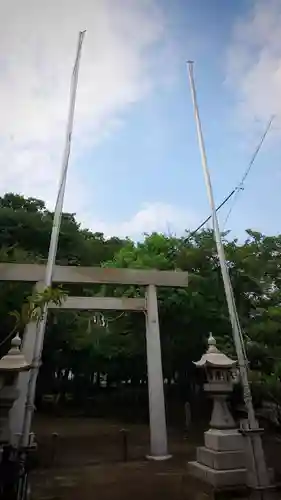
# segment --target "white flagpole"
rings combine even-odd
[[[46,268],[46,272],[44,286],[48,287],[52,285],[52,276],[56,258],[60,229],[63,206],[71,144],[74,115],[79,68],[83,41],[86,31],[79,32],[78,45],[72,76],[70,92],[70,103],[67,126],[65,145],[63,156],[61,174],[54,215],[48,258]],[[38,325],[36,335],[32,365],[29,379],[26,403],[23,425],[20,442],[20,446],[25,449],[28,445],[33,413],[37,379],[40,366],[44,340],[48,309],[45,304],[42,317]]]
[[[251,436],[250,432],[252,431],[252,447],[253,463],[255,479],[255,486],[266,488],[269,484],[268,474],[263,451],[260,440],[259,427],[255,416],[248,376],[248,370],[247,361],[243,338],[237,311],[230,278],[226,262],[225,254],[220,232],[210,175],[199,113],[198,105],[193,73],[193,62],[188,60],[189,77],[196,125],[200,152],[206,187],[208,197],[212,215],[214,233],[221,270],[229,314],[232,327],[233,337],[237,355],[244,396],[244,400],[248,415],[248,428],[249,436]]]

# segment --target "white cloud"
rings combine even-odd
[[[281,15],[281,5],[280,0],[255,0],[246,19],[240,19],[235,25],[232,42],[227,54],[227,83],[234,89],[238,102],[239,112],[245,122],[252,126],[256,123],[266,122],[272,114],[276,114],[278,119],[275,123],[280,130],[281,102],[280,98],[281,80],[281,39],[280,35]]]
[[[65,208],[79,214],[86,198],[91,195],[75,166],[75,160],[82,150],[102,139],[113,128],[118,126],[123,112],[128,106],[144,97],[153,85],[148,51],[161,41],[165,33],[164,19],[154,0],[8,0],[0,0],[0,108],[1,112],[0,127],[0,190],[18,192],[43,199],[53,207],[57,187],[68,106],[70,80],[79,30],[87,29],[82,55],[76,111],[72,159]]]
[[[82,220],[82,225],[86,227],[94,227],[96,232],[102,232],[107,236],[117,236],[124,237],[129,236],[135,239],[139,239],[145,232],[149,234],[155,231],[167,234],[175,234],[180,237],[186,229],[193,228],[198,222],[198,218],[192,211],[178,208],[170,204],[159,202],[153,203],[144,203],[140,210],[134,214],[127,220],[123,222],[111,224],[101,221],[92,219],[91,214],[85,214]]]

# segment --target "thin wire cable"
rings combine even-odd
[[[276,115],[273,115],[267,125],[266,129],[261,138],[258,145],[255,150],[253,155],[243,176],[240,182],[227,196],[216,209],[216,213],[217,212],[231,199],[234,194],[235,196],[233,202],[234,206],[237,196],[240,191],[244,189],[243,185],[247,177],[248,176],[253,165],[262,146],[267,134],[271,127],[273,121]],[[184,241],[186,242],[194,236],[212,217],[211,215],[203,221],[194,231],[192,231]],[[227,217],[223,225],[224,228],[231,211],[227,216]],[[233,209],[233,205],[231,209]]]
[[[274,120],[275,116],[276,115],[272,115],[260,140],[254,152],[246,170],[240,182],[235,189],[235,194],[232,203],[231,207],[230,207],[224,222],[223,225],[223,231],[229,218],[231,214],[239,196],[239,195],[244,189],[243,184],[244,186],[245,181],[248,176],[261,148]]]
[[[111,323],[118,320],[125,315],[125,311],[123,311],[123,312],[119,314],[116,318],[110,318],[106,320],[108,321],[106,322]]]
[[[212,219],[212,215],[211,215],[203,221],[195,230],[191,232],[187,238],[186,237],[185,242],[189,241],[205,224],[211,219]],[[222,202],[216,209],[216,211],[217,213],[219,209],[234,195],[236,191],[235,190],[236,188],[232,190],[232,191]]]

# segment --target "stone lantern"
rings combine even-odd
[[[9,442],[9,434],[8,419],[9,411],[18,397],[17,381],[19,373],[30,369],[30,365],[26,361],[20,349],[21,344],[21,340],[18,334],[12,339],[10,351],[0,360],[0,446]]]
[[[213,409],[210,424],[210,428],[204,435],[204,446],[197,448],[197,460],[193,462],[189,462],[189,469],[192,474],[216,488],[220,489],[226,487],[244,486],[247,480],[246,473],[244,446],[243,438],[236,425],[228,406],[227,400],[233,389],[233,385],[237,378],[237,374],[236,361],[231,360],[228,356],[218,350],[214,337],[210,334],[208,341],[208,347],[207,351],[198,362],[194,362],[197,367],[205,370],[207,381],[204,386],[204,389],[213,400]]]
[[[210,423],[210,427],[214,429],[232,429],[236,427],[236,425],[228,407],[227,400],[233,389],[233,383],[235,379],[236,372],[233,370],[236,366],[236,361],[232,360],[217,349],[214,337],[210,334],[208,341],[208,350],[199,361],[194,363],[199,368],[205,369],[207,381],[204,385],[205,392],[208,393],[213,400],[213,409]]]

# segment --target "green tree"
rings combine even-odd
[[[142,242],[134,242],[129,239],[107,238],[102,234],[81,228],[73,214],[63,214],[57,259],[57,264],[120,267],[140,269],[179,270],[188,271],[190,277],[188,289],[159,289],[158,293],[164,374],[168,380],[176,379],[186,399],[188,390],[192,391],[196,375],[192,361],[200,357],[205,347],[208,333],[212,331],[221,347],[235,355],[220,268],[212,232],[204,231],[179,238],[155,233],[145,236]],[[110,313],[103,314],[65,312],[51,314],[47,327],[43,367],[40,374],[41,394],[53,390],[63,399],[67,391],[82,395],[81,388],[86,386],[88,394],[98,386],[102,374],[106,375],[110,385],[130,380],[135,387],[146,380],[145,329],[143,314]],[[266,236],[248,229],[245,243],[230,239],[227,233],[223,235],[224,246],[240,320],[244,334],[251,370],[262,379],[262,384],[271,384],[279,369],[281,353],[280,279],[281,261],[281,236]],[[43,201],[9,193],[0,198],[0,261],[5,262],[46,262],[53,216]],[[31,285],[3,282],[0,286],[0,341],[14,328],[13,318],[8,313],[13,310],[20,312],[23,304],[32,293]],[[145,291],[141,286],[77,286],[69,287],[69,294],[141,297]],[[276,398],[278,389],[269,391]]]

